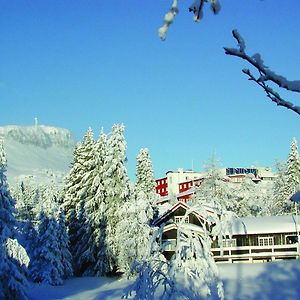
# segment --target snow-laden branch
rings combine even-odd
[[[279,87],[293,92],[300,93],[300,80],[291,81],[269,69],[264,63],[263,59],[259,53],[250,56],[245,52],[246,46],[244,40],[237,30],[233,30],[232,33],[238,44],[238,48],[232,48],[224,47],[225,54],[235,56],[240,58],[246,61],[254,67],[258,71],[259,75],[257,78],[253,75],[249,69],[243,69],[243,73],[247,75],[249,79],[257,83],[266,93],[268,98],[269,98],[279,106],[285,107],[299,114],[300,114],[300,106],[297,106],[291,102],[285,100],[276,92],[269,86],[265,83],[270,82],[279,86]]]
[[[203,10],[205,3],[210,3],[210,6],[213,13],[216,14],[220,11],[221,7],[219,1],[220,0],[195,0],[191,6],[189,8],[189,12],[192,12],[194,15],[194,21],[197,22],[201,21],[203,17]],[[164,18],[164,22],[162,26],[160,27],[158,31],[160,39],[164,41],[166,38],[166,36],[170,26],[173,22],[175,18],[179,11],[178,6],[178,1],[176,0],[172,0],[172,5],[168,12],[165,14]]]
[[[173,22],[175,18],[179,11],[178,8],[177,0],[173,0],[172,6],[171,7],[169,11],[165,14],[164,21],[163,25],[159,28],[158,33],[159,31],[159,36],[161,40],[165,40],[166,38],[166,36],[170,26]]]

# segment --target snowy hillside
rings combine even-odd
[[[7,177],[10,184],[14,183],[25,178],[30,178],[38,183],[43,182],[48,182],[52,180],[59,183],[62,182],[62,179],[68,170],[71,162],[75,142],[72,137],[70,131],[66,129],[41,125],[31,126],[16,126],[12,125],[0,127],[0,137],[4,142],[4,147],[7,155],[8,165]]]

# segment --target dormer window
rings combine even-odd
[[[189,223],[189,216],[175,216],[174,219],[175,223],[179,223],[182,222],[183,218],[184,219],[184,223]]]

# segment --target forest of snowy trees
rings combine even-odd
[[[292,140],[287,161],[277,165],[277,179],[271,184],[255,184],[250,176],[239,184],[230,184],[220,175],[217,162],[213,158],[207,165],[205,171],[206,177],[189,202],[191,208],[206,215],[202,205],[209,205],[216,208],[219,213],[209,217],[202,236],[178,224],[176,250],[171,260],[167,261],[162,254],[164,247],[161,242],[162,229],[152,226],[159,213],[158,196],[155,191],[155,178],[148,148],[141,149],[137,156],[136,169],[136,179],[134,184],[129,181],[126,166],[126,143],[123,124],[115,124],[108,136],[102,129],[95,140],[92,129],[88,129],[82,141],[75,146],[72,164],[63,188],[55,186],[40,186],[24,181],[17,186],[8,187],[5,173],[7,165],[3,142],[0,147],[0,299],[26,299],[26,288],[29,281],[54,285],[60,285],[70,276],[117,276],[122,274],[137,278],[129,288],[125,297],[133,296],[137,299],[153,299],[159,286],[164,286],[164,299],[172,299],[174,293],[193,299],[205,298],[213,289],[223,299],[222,283],[218,280],[218,272],[210,248],[212,239],[219,238],[226,235],[226,227],[233,216],[249,216],[293,214],[294,208],[289,198],[299,189],[300,177],[300,161],[296,139]],[[185,289],[175,282],[185,282]]]

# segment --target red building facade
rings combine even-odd
[[[163,197],[163,196],[167,196],[168,194],[168,188],[167,177],[163,177],[165,178],[157,179],[156,182],[156,193]]]

